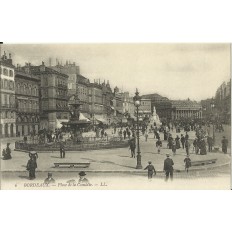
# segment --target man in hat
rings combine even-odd
[[[135,138],[133,138],[129,140],[129,148],[131,151],[131,158],[135,158],[135,151],[136,147]]]
[[[65,150],[64,143],[62,142],[60,142],[60,156],[61,158],[65,158]]]
[[[85,178],[86,174],[84,171],[80,171],[82,172],[79,172],[79,178],[78,185],[85,186],[91,185],[89,183],[89,182],[87,178]]]
[[[35,158],[34,160],[33,156],[31,156],[30,159],[27,164],[27,169],[29,172],[29,179],[31,180],[36,178],[35,173],[35,169],[37,168],[37,164]]]
[[[173,167],[174,163],[172,159],[170,157],[169,159],[169,154],[166,154],[167,157],[164,161],[164,168],[163,168],[165,172],[166,177],[165,180],[166,182],[169,178],[170,175],[170,179],[173,180]]]
[[[225,155],[227,153],[228,139],[227,140],[225,136],[223,136],[223,138],[221,142],[222,144],[222,151]]]
[[[147,167],[143,170],[148,170],[148,179],[151,180],[154,173],[156,176],[156,171],[154,167],[155,166],[153,166],[151,161],[149,161]]]
[[[185,138],[183,134],[181,134],[181,140],[180,138],[181,141],[182,147],[184,150],[185,146]]]
[[[49,171],[48,176],[44,181],[44,183],[48,185],[52,183],[55,183],[55,181],[52,177],[52,172],[51,174]]]
[[[190,160],[189,156],[188,154],[184,160],[185,165],[185,169],[188,173],[188,170],[191,166],[191,158]]]

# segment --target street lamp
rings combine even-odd
[[[137,164],[136,169],[142,169],[140,149],[139,140],[139,107],[141,104],[141,97],[139,95],[138,89],[136,88],[135,96],[133,97],[135,108],[136,106],[136,110],[137,126]]]
[[[215,134],[214,121],[214,115],[213,114],[215,106],[215,105],[213,97],[212,100],[210,104],[211,106],[211,110],[213,122],[213,143],[215,146]]]

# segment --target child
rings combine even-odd
[[[190,160],[189,155],[187,155],[187,156],[184,160],[185,165],[185,169],[187,172],[188,174],[188,170],[191,166],[191,158]]]

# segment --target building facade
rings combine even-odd
[[[192,119],[201,119],[202,117],[202,108],[201,104],[195,101],[190,101],[189,99],[187,100],[175,100],[171,101],[172,103],[172,120],[185,119],[187,118]]]
[[[77,75],[77,94],[81,104],[81,111],[85,116],[85,117],[89,118],[90,117],[89,104],[89,87],[90,83],[89,79],[88,79],[81,75]]]
[[[227,82],[223,82],[221,86],[217,89],[215,96],[215,103],[216,115],[219,120],[225,123],[230,123],[231,119],[231,80],[230,80],[226,83]]]
[[[71,63],[70,61],[66,61],[65,65],[59,64],[61,63],[56,60],[56,65],[54,66],[49,65],[51,66],[48,68],[51,68],[58,72],[68,75],[67,85],[68,91],[67,95],[70,97],[76,94],[77,90],[77,79],[80,72],[79,66],[77,66],[75,62]]]
[[[40,120],[40,129],[47,129],[53,131],[64,121],[67,122],[70,116],[68,105],[68,75],[67,75],[45,66],[43,61],[41,66],[31,66],[31,73],[40,79],[40,113],[41,111]]]
[[[152,115],[151,100],[152,99],[148,99],[142,98],[141,100],[141,104],[139,108],[139,115],[141,115],[143,117],[148,116],[146,117],[150,117]]]
[[[12,63],[11,54],[9,54],[9,59],[7,56],[5,52],[4,51],[4,55],[0,58],[0,99],[1,103],[0,112],[0,137],[12,137],[16,136],[16,122],[15,103],[15,68],[13,64]]]
[[[39,96],[39,85],[40,79],[37,77],[32,75],[30,69],[28,62],[25,67],[20,67],[18,64],[15,70],[15,90],[16,112],[16,132],[17,136],[22,136],[32,134],[37,134],[39,130],[40,122]]]

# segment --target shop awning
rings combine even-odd
[[[95,114],[95,119],[104,124],[107,124],[107,121],[103,118],[100,116],[96,116]]]
[[[85,120],[89,122],[90,120],[86,117],[85,117],[83,113],[80,113],[79,121],[80,120]]]

